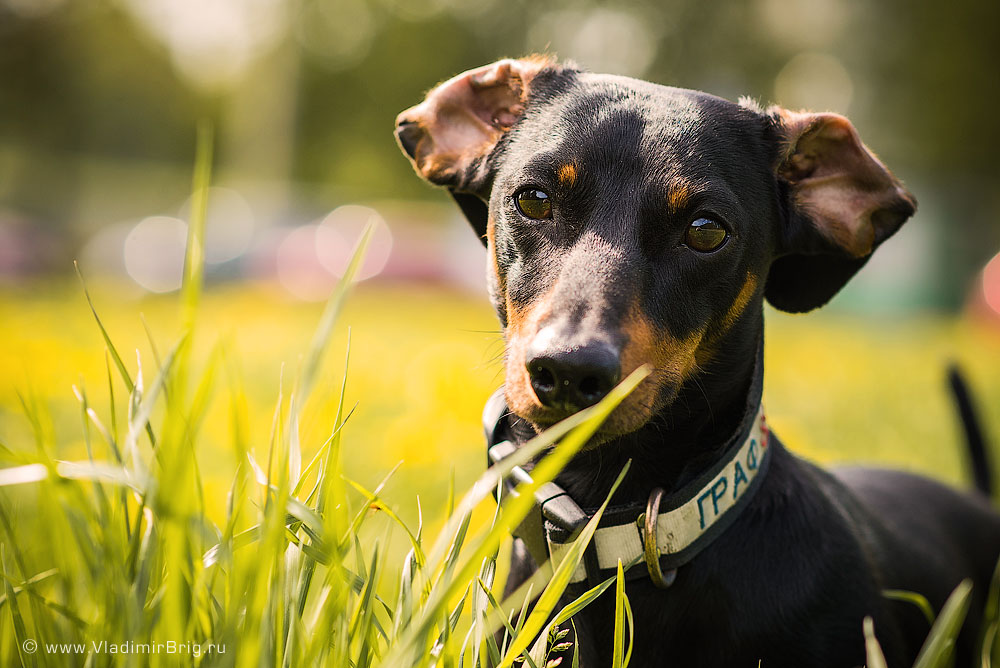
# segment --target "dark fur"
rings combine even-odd
[[[565,336],[622,338],[619,323],[630,300],[637,300],[646,319],[678,339],[707,326],[712,350],[670,400],[639,429],[578,455],[557,479],[582,507],[598,507],[627,459],[633,465],[614,502],[644,501],[652,488],[678,489],[712,464],[743,413],[763,321],[763,299],[785,310],[804,311],[824,304],[868,259],[847,256],[817,231],[807,212],[796,206],[789,183],[775,174],[786,147],[776,113],[734,104],[707,94],[552,66],[533,81],[524,114],[489,152],[447,183],[481,235],[492,216],[497,273],[491,279],[494,305],[506,328],[509,307],[526,308],[551,290],[557,315],[579,325]],[[870,614],[891,667],[910,666],[930,627],[915,605],[885,599],[882,589],[912,590],[926,596],[937,611],[962,578],[974,578],[973,602],[958,651],[959,665],[970,665],[988,581],[1000,549],[1000,519],[983,496],[960,494],[928,480],[903,473],[862,469],[828,473],[788,452],[774,437],[770,470],[749,507],[719,539],[678,572],[676,584],[662,591],[643,578],[626,586],[635,619],[634,666],[747,667],[859,666],[866,663],[861,620]],[[607,594],[576,617],[583,666],[609,665],[612,641],[614,600]],[[699,255],[681,244],[687,223],[705,213],[726,221],[734,235],[719,251]],[[542,224],[521,217],[512,204],[513,193],[528,183],[545,189],[556,204],[555,219]],[[721,327],[717,319],[730,308],[748,273],[761,279],[748,306],[731,326]],[[689,185],[691,197],[685,208],[668,214],[667,186],[680,178]],[[536,568],[521,546],[515,546],[509,591]],[[911,199],[879,211],[891,234],[914,210]],[[561,187],[555,174],[567,161],[579,166],[574,188]],[[508,435],[521,442],[534,434],[539,424],[516,419]]]

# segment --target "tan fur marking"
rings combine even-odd
[[[721,322],[721,327],[723,331],[729,330],[738,320],[749,304],[756,291],[758,283],[758,279],[755,275],[748,271],[743,285]]]
[[[577,169],[575,165],[571,163],[566,163],[559,168],[558,173],[558,182],[565,187],[571,187],[575,184],[577,177]]]
[[[691,193],[691,189],[687,183],[683,181],[675,181],[670,184],[668,191],[668,206],[671,213],[677,213],[683,210],[687,205],[689,201]]]
[[[622,403],[603,424],[598,440],[637,429],[674,398],[682,385],[700,366],[696,357],[706,333],[705,327],[679,339],[656,327],[644,316],[639,305],[635,302],[620,326],[627,339],[621,360],[621,373],[623,378],[644,364],[652,366],[652,373]],[[519,311],[507,297],[508,326],[506,330],[507,354],[505,389],[508,405],[513,412],[537,424],[551,422],[548,411],[539,401],[532,388],[526,364],[526,350],[538,332],[541,324],[552,311],[555,290],[552,289],[526,309]]]
[[[644,363],[652,366],[652,372],[612,415],[606,424],[610,429],[622,433],[638,428],[675,396],[680,387],[698,368],[696,354],[705,335],[705,328],[701,328],[679,339],[656,327],[644,315],[636,302],[621,326],[628,339],[622,355],[622,377],[626,376]]]
[[[697,363],[702,366],[710,361],[717,350],[717,345],[731,328],[735,325],[746,310],[754,296],[759,284],[759,277],[748,271],[743,284],[739,292],[723,317],[712,326],[696,354]]]
[[[541,322],[551,312],[555,286],[522,311],[515,306],[508,294],[505,298],[508,322],[505,332],[507,351],[505,389],[507,403],[511,410],[520,415],[529,417],[545,410],[532,389],[526,365],[526,350],[537,333]]]

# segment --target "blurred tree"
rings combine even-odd
[[[1000,127],[993,119],[999,101],[1000,2],[956,0],[946,8],[930,1],[774,0],[695,0],[551,3],[441,0],[298,0],[282,3],[235,0],[209,7],[187,0],[94,0],[89,3],[0,0],[0,203],[52,226],[93,225],[93,211],[80,203],[81,191],[101,190],[113,215],[157,213],[184,190],[192,154],[193,128],[198,118],[215,118],[220,126],[220,174],[250,182],[294,183],[296,191],[311,193],[319,210],[347,201],[392,198],[443,198],[414,179],[390,135],[395,114],[419,100],[427,89],[453,73],[505,56],[548,50],[595,68],[608,68],[669,84],[703,89],[729,98],[748,93],[766,103],[791,90],[786,82],[839,94],[827,98],[851,116],[864,137],[927,204],[920,214],[935,223],[948,283],[939,296],[941,303],[957,304],[969,274],[1000,247],[997,147]],[[213,86],[211,76],[200,77],[191,53],[178,54],[188,31],[202,38],[240,37],[239,26],[263,40],[255,51],[244,44],[229,81]],[[136,201],[114,210],[113,202],[131,193]],[[826,65],[813,73],[803,63]],[[86,167],[96,162],[109,168],[95,171]]]
[[[5,174],[2,199],[47,223],[61,225],[72,221],[81,160],[92,158],[125,160],[190,162],[193,148],[193,119],[213,114],[214,104],[191,90],[171,69],[160,48],[137,32],[128,15],[109,2],[68,3],[42,17],[20,16],[0,6],[0,150],[10,154],[16,167]]]

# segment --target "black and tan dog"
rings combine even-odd
[[[958,648],[959,662],[970,662],[989,578],[1000,551],[1000,519],[982,495],[962,495],[924,478],[888,471],[825,472],[789,453],[765,428],[759,408],[764,299],[784,311],[808,311],[827,302],[915,210],[915,200],[861,141],[851,123],[841,116],[735,104],[706,94],[578,69],[535,57],[501,61],[460,75],[432,89],[425,101],[398,116],[397,139],[423,179],[448,188],[489,248],[489,289],[507,339],[505,399],[512,414],[497,427],[514,444],[597,400],[640,364],[655,370],[612,414],[593,441],[556,480],[576,506],[597,507],[627,458],[633,466],[613,502],[617,508],[577,579],[595,581],[622,559],[653,552],[631,572],[627,590],[635,617],[633,665],[782,667],[859,666],[865,662],[862,619],[870,616],[892,667],[911,664],[930,626],[916,606],[883,597],[886,588],[918,592],[938,608],[963,577],[975,580],[969,623]],[[575,618],[584,666],[609,665],[613,601],[600,600]],[[550,554],[532,558],[518,541],[510,581],[516,585],[546,556],[559,557],[558,518],[548,514],[544,542]],[[645,508],[644,529],[635,523]]]

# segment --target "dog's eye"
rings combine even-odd
[[[729,235],[727,230],[722,224],[707,218],[698,218],[690,224],[685,233],[684,244],[695,250],[701,252],[708,252],[716,250],[724,244]]]
[[[520,190],[515,194],[514,199],[516,207],[520,213],[528,218],[537,220],[544,219],[549,219],[552,217],[551,202],[548,194],[537,188],[530,187]]]

